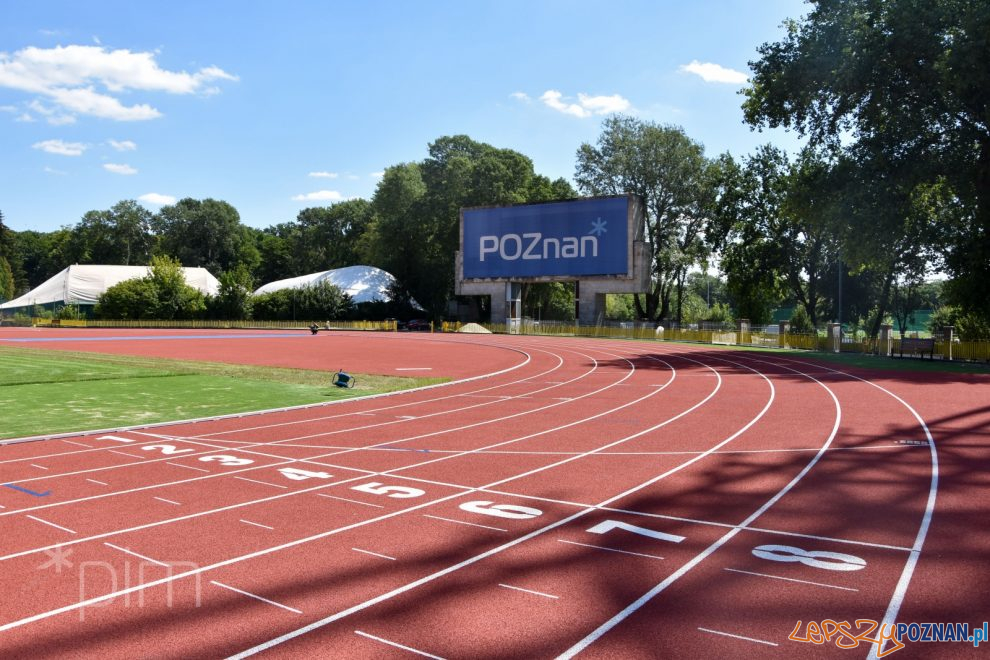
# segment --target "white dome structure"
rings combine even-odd
[[[321,282],[328,282],[336,286],[351,297],[354,303],[359,303],[390,300],[388,289],[395,282],[395,278],[388,272],[371,266],[357,265],[343,268],[325,271],[271,282],[260,287],[253,293],[257,295],[292,288],[297,289],[315,285]]]

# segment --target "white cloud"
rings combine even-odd
[[[60,112],[43,104],[36,99],[27,104],[30,109],[36,113],[45,117],[47,122],[52,125],[64,125],[73,124],[77,121],[74,116]]]
[[[23,113],[13,120],[17,122],[28,123],[32,123],[36,121],[29,113]]]
[[[379,171],[371,173],[371,176],[375,178],[380,178],[384,177],[385,172],[383,171]]]
[[[513,92],[510,97],[522,102],[527,103],[531,103],[531,99],[526,93],[522,92]]]
[[[67,172],[59,170],[46,166],[43,169],[44,172],[49,174],[63,176],[67,174]]]
[[[112,148],[118,151],[122,152],[129,151],[133,151],[137,149],[137,146],[135,142],[128,140],[118,141],[113,139],[109,139],[108,142]]]
[[[689,64],[680,66],[679,70],[699,76],[706,82],[733,84],[744,84],[747,80],[747,74],[713,63],[703,63],[693,59]]]
[[[65,142],[59,139],[53,139],[36,143],[32,145],[33,148],[41,150],[47,153],[69,156],[81,156],[88,147],[86,144],[74,142]]]
[[[560,100],[563,96],[561,92],[554,90],[547,90],[540,98],[546,106],[566,114],[570,114],[579,117],[587,117],[591,115],[589,111],[576,104],[565,104]]]
[[[343,200],[343,196],[339,191],[324,190],[296,195],[291,198],[294,201],[336,201]]]
[[[602,115],[624,111],[630,108],[630,101],[617,94],[609,96],[594,96],[578,93],[578,103],[565,103],[562,99],[564,98],[562,93],[556,90],[547,90],[540,98],[543,103],[554,110],[581,118],[586,118],[595,115]]]
[[[147,204],[157,206],[162,206],[175,204],[177,200],[176,197],[157,193],[148,193],[138,197],[138,200]]]
[[[15,113],[18,111],[17,106],[8,105],[0,106],[0,112]]]
[[[309,177],[320,178],[325,178],[334,179],[338,178],[339,174],[337,173],[325,171],[315,171],[308,174]]]
[[[127,164],[119,164],[107,163],[102,166],[106,170],[113,173],[123,175],[133,175],[138,173],[138,170]]]
[[[135,90],[176,94],[206,93],[215,89],[213,82],[220,80],[237,81],[237,77],[213,66],[203,68],[193,73],[169,71],[161,68],[155,60],[156,53],[130,51],[125,49],[109,50],[101,46],[70,45],[51,48],[28,47],[11,54],[0,52],[0,86],[46,97],[68,112],[121,121],[146,120],[160,117],[161,113],[149,104],[124,105],[115,95]]]
[[[630,102],[626,99],[617,94],[609,96],[590,96],[579,93],[578,96],[581,106],[595,114],[601,115],[626,111],[630,106]]]

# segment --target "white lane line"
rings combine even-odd
[[[233,478],[237,479],[274,487],[284,489],[288,489],[288,487],[284,485],[276,484],[264,481],[257,480],[245,477],[236,476]]]
[[[30,518],[36,521],[50,526],[73,534],[78,534],[75,531],[51,522],[41,519],[29,514],[26,514],[26,517]]]
[[[398,419],[404,419],[408,420],[417,419],[417,417],[415,416],[407,415],[403,415],[401,416],[397,416]]]
[[[752,642],[758,643],[771,646],[779,646],[779,644],[763,640],[728,633],[700,627],[698,627],[698,630],[709,633]]]
[[[166,462],[166,464],[171,466],[185,468],[209,473],[209,470],[193,466],[189,466],[181,464],[178,464],[170,462]]]
[[[395,371],[410,371],[429,370],[433,369],[430,367],[407,367],[405,368],[396,368]]]
[[[163,498],[156,496],[152,496],[153,498],[154,499],[167,503],[175,505],[181,505],[181,503],[171,500]]]
[[[104,482],[93,479],[87,478],[84,480],[94,483],[104,486],[109,486],[109,484]]]
[[[110,449],[111,450],[106,450],[110,453],[113,453],[126,456],[127,457],[143,460],[145,458],[142,456],[133,455],[128,453]]]
[[[499,586],[505,588],[519,591],[551,599],[559,599],[559,596],[549,594],[506,584],[499,583],[498,587]]]
[[[263,528],[270,530],[274,530],[275,528],[270,526],[250,521],[242,519],[239,519],[240,522],[251,525]]]
[[[333,499],[340,500],[363,505],[373,507],[380,508],[384,508],[384,505],[369,503],[347,498],[332,495],[321,493],[317,493],[317,496]]]
[[[601,546],[577,542],[561,539],[557,539],[559,542],[569,544],[604,550],[618,553],[631,555],[661,560],[665,558],[661,556],[623,550]]]
[[[903,399],[884,387],[855,375],[828,368],[829,373],[843,375],[863,382],[885,393],[903,405],[921,426],[929,443],[932,473],[925,511],[909,555],[888,606],[881,626],[892,626],[895,622],[918,561],[930,526],[936,502],[939,480],[939,465],[936,445],[929,428],[919,413]],[[877,660],[882,649],[878,646],[870,649],[867,660]],[[811,365],[806,362],[787,360],[802,365]]]
[[[724,570],[732,572],[775,579],[788,581],[805,584],[849,591],[858,592],[858,589],[834,585],[810,581],[773,575],[730,568],[724,568]]]
[[[426,517],[453,523],[470,526],[493,530],[503,532],[509,531],[506,529],[476,523],[472,523],[459,520],[442,517],[428,514],[422,514]]]
[[[396,560],[396,558],[382,554],[377,553],[370,551],[352,547],[351,549],[354,551],[394,561]]]
[[[89,445],[75,441],[63,439],[63,442],[90,449],[94,448],[90,445]]]
[[[4,624],[0,624],[0,632],[30,623],[93,604],[97,602],[102,602],[124,594],[173,581],[191,575],[197,575],[209,570],[269,554],[315,540],[390,518],[429,506],[434,506],[442,502],[459,497],[471,492],[476,492],[480,489],[473,488],[463,493],[457,493],[439,498],[430,502],[410,507],[406,509],[383,515],[380,517],[335,529],[313,536],[295,540],[284,544],[245,555],[229,559],[207,566],[202,567],[169,577],[169,578],[127,588],[118,592],[107,594],[19,620]],[[472,564],[498,552],[514,546],[540,534],[568,523],[577,518],[593,512],[595,508],[589,508],[562,520],[489,551],[453,566],[382,595],[292,632],[241,653],[234,657],[246,657],[300,635],[333,622],[356,612],[410,590],[463,567]],[[493,447],[509,444],[574,426],[583,422],[595,419],[638,403],[656,394],[655,392],[617,407],[611,410],[602,412],[587,418],[511,440],[487,447],[478,448],[480,450],[489,449]],[[527,411],[487,421],[417,436],[409,440],[470,428],[477,426],[498,422],[532,413],[537,411]],[[167,522],[174,522],[234,508],[244,506],[262,501],[258,500],[252,503],[243,503],[206,512],[177,518]],[[720,384],[705,399],[694,406],[671,419],[659,424],[656,428],[663,426],[688,413],[702,405],[718,391]],[[624,380],[632,376],[632,370],[623,379],[587,394],[584,397],[606,390],[619,384]],[[17,553],[0,559],[7,559],[40,551],[49,548],[37,548]],[[601,449],[606,449],[622,442],[644,434],[652,429],[647,429],[639,433],[606,446]],[[124,530],[119,530],[113,533],[118,533],[156,526],[163,523],[153,523]],[[585,354],[577,353],[594,361],[595,366],[585,374],[574,379],[582,378],[597,368],[597,361]],[[297,491],[284,495],[272,497],[266,500],[271,500],[308,491]],[[445,460],[443,457],[418,464],[419,465]],[[669,382],[674,382],[673,367],[664,362],[673,371]],[[145,487],[122,492],[134,492],[138,490],[143,490],[151,487]],[[539,409],[543,410],[561,404],[553,404]],[[355,477],[344,481],[349,482],[365,477]],[[66,542],[50,547],[58,547],[70,544]],[[395,470],[391,470],[377,474],[391,474]],[[634,489],[615,498],[622,497],[634,491]],[[195,481],[212,477],[213,476],[190,480]],[[321,485],[312,489],[325,488],[326,486]],[[543,468],[546,469],[558,465],[559,463]],[[489,485],[493,486],[503,482],[497,482]],[[311,462],[317,456],[308,458]],[[154,487],[173,484],[159,484]],[[281,424],[267,426],[283,426]],[[646,487],[650,482],[641,486]],[[561,363],[560,357],[555,355]],[[745,428],[737,432],[742,433]],[[299,439],[299,438],[286,440],[288,441]],[[90,537],[90,540],[98,537]],[[474,452],[464,452],[469,454]]]
[[[407,646],[378,637],[369,634],[359,630],[354,630],[355,634],[359,635],[372,640],[422,656],[436,660],[445,660],[444,658]]]
[[[211,580],[211,584],[230,590],[243,595],[266,603],[298,614],[303,614],[302,611],[252,593],[238,589],[228,585]]]
[[[49,470],[49,468],[35,464],[31,463],[30,466],[40,469],[45,470]]]
[[[104,542],[105,545],[124,553],[137,557],[141,559],[161,566],[170,567],[170,565],[164,562],[159,561],[132,551],[126,548],[121,547],[108,542]]]

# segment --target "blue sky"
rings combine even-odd
[[[35,0],[0,4],[0,210],[11,229],[48,231],[78,222],[86,211],[108,209],[122,199],[136,199],[152,211],[183,197],[222,199],[237,208],[244,223],[258,228],[293,220],[301,209],[355,197],[370,198],[385,166],[425,159],[427,144],[441,136],[461,134],[530,156],[539,174],[572,179],[578,146],[598,139],[602,120],[614,111],[681,127],[713,156],[726,150],[739,157],[768,141],[793,151],[799,143],[791,133],[752,131],[742,123],[740,90],[759,44],[781,38],[781,22],[809,11],[800,0],[704,0],[436,1],[124,1],[54,2]]]

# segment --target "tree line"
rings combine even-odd
[[[648,293],[609,300],[615,317],[678,322],[746,317],[756,324],[768,322],[773,307],[794,306],[798,323],[814,327],[828,321],[857,322],[874,337],[881,323],[892,318],[903,328],[912,309],[922,306],[940,307],[939,322],[954,324],[970,335],[990,336],[990,73],[990,4],[968,0],[931,0],[922,3],[879,0],[811,3],[807,16],[787,22],[785,38],[759,47],[742,105],[745,121],[755,129],[784,126],[805,137],[804,147],[794,155],[768,144],[747,155],[710,155],[680,128],[617,114],[605,120],[599,139],[576,150],[575,189],[565,180],[539,176],[525,155],[458,136],[442,137],[429,145],[426,159],[388,167],[372,198],[305,209],[293,220],[258,230],[241,224],[236,210],[224,201],[184,199],[153,214],[132,201],[122,201],[108,211],[89,211],[77,224],[49,233],[7,231],[0,215],[0,294],[33,286],[71,263],[146,263],[154,255],[170,255],[186,266],[202,266],[242,287],[357,263],[379,266],[397,277],[395,296],[401,303],[416,300],[434,319],[445,315],[453,293],[454,252],[458,249],[458,210],[462,207],[568,199],[579,195],[638,193],[646,201],[648,237],[653,247],[653,278]],[[525,287],[525,313],[546,318],[572,316],[573,293],[561,283]]]

